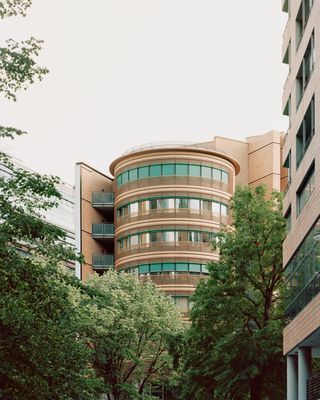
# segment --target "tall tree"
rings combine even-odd
[[[161,292],[149,281],[141,282],[135,276],[111,271],[101,277],[95,276],[88,281],[87,286],[93,290],[92,294],[78,298],[84,335],[90,338],[91,346],[94,352],[92,366],[103,379],[108,389],[108,398],[116,400],[147,398],[147,394],[152,384],[161,384],[169,377],[173,370],[173,360],[169,350],[173,339],[182,333],[183,326],[180,314],[167,296]]]
[[[56,188],[57,178],[30,173],[13,165],[5,154],[0,153],[0,330],[0,398],[6,400],[59,399],[96,399],[101,390],[101,380],[96,379],[89,365],[91,351],[85,339],[78,337],[78,312],[70,297],[70,287],[77,288],[78,282],[65,274],[62,270],[62,265],[68,260],[77,260],[74,250],[64,244],[65,235],[63,231],[45,221],[43,217],[46,210],[55,206],[61,197]],[[0,92],[9,100],[16,100],[17,90],[25,89],[37,79],[41,80],[48,70],[38,66],[34,59],[39,53],[42,42],[33,38],[19,43],[11,39],[0,50]],[[31,4],[31,0],[5,0],[0,3],[0,18],[23,14]],[[17,128],[0,126],[0,138],[11,137],[25,133]]]
[[[9,160],[2,157],[2,173],[0,177],[0,349],[0,398],[9,400],[48,399],[95,399],[100,383],[89,368],[90,355],[91,351],[87,344],[87,340],[78,337],[78,311],[71,301],[70,288],[76,288],[80,283],[64,273],[62,267],[66,261],[77,259],[74,250],[64,244],[65,234],[58,228],[46,222],[42,215],[44,211],[53,206],[61,196],[55,187],[57,180],[52,177],[44,177],[15,167]]]
[[[214,247],[220,251],[220,260],[209,266],[210,275],[208,281],[200,283],[196,291],[191,317],[192,324],[188,337],[186,364],[186,379],[188,383],[185,387],[184,399],[201,398],[231,400],[249,399],[254,400],[270,399],[275,400],[284,399],[284,360],[282,354],[283,306],[282,267],[282,245],[285,235],[285,224],[282,214],[282,205],[281,194],[274,192],[271,199],[266,199],[266,189],[261,185],[255,189],[244,187],[238,187],[232,201],[233,229],[224,231],[216,235]]]

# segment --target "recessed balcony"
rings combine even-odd
[[[114,267],[114,255],[112,254],[93,254],[92,257],[92,268],[95,270],[106,270],[113,269]]]
[[[92,225],[92,237],[95,239],[100,239],[106,241],[112,241],[114,238],[114,224],[100,223],[101,224],[95,223],[93,224]]]
[[[92,206],[95,208],[103,210],[113,210],[114,204],[114,193],[112,192],[92,192]]]

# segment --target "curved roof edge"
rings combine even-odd
[[[237,175],[240,170],[240,165],[238,161],[224,152],[217,150],[206,149],[202,147],[190,147],[183,146],[177,147],[172,148],[168,147],[156,148],[143,150],[129,153],[123,155],[114,160],[110,165],[109,169],[110,173],[114,176],[114,170],[116,165],[121,161],[132,158],[133,156],[147,154],[153,152],[159,153],[166,152],[173,152],[181,151],[197,153],[204,153],[219,157],[224,159],[232,163],[235,168],[235,174]]]

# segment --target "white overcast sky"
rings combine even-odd
[[[173,140],[206,141],[217,135],[239,138],[266,132],[272,129],[286,130],[288,122],[281,114],[281,97],[287,69],[281,62],[282,35],[287,19],[287,14],[281,13],[281,0],[39,0],[35,0],[26,18],[11,18],[0,22],[0,43],[7,38],[23,39],[33,36],[45,40],[45,46],[38,63],[49,68],[50,74],[40,83],[34,84],[27,92],[19,93],[17,104],[0,98],[0,124],[14,126],[28,131],[29,135],[4,144],[5,149],[24,162],[27,166],[40,172],[58,175],[69,183],[74,183],[74,162],[83,161],[106,173],[111,161],[129,148],[148,142]]]

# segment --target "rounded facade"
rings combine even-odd
[[[147,149],[126,154],[113,162],[110,167],[110,171],[115,177],[115,269],[133,273],[141,278],[148,277],[171,297],[184,312],[188,312],[190,306],[188,298],[193,293],[198,282],[207,276],[207,263],[218,258],[218,254],[213,252],[210,244],[214,233],[220,230],[222,225],[229,225],[230,221],[229,206],[234,190],[236,174],[239,170],[239,163],[223,153],[198,147],[181,147],[173,148]]]

